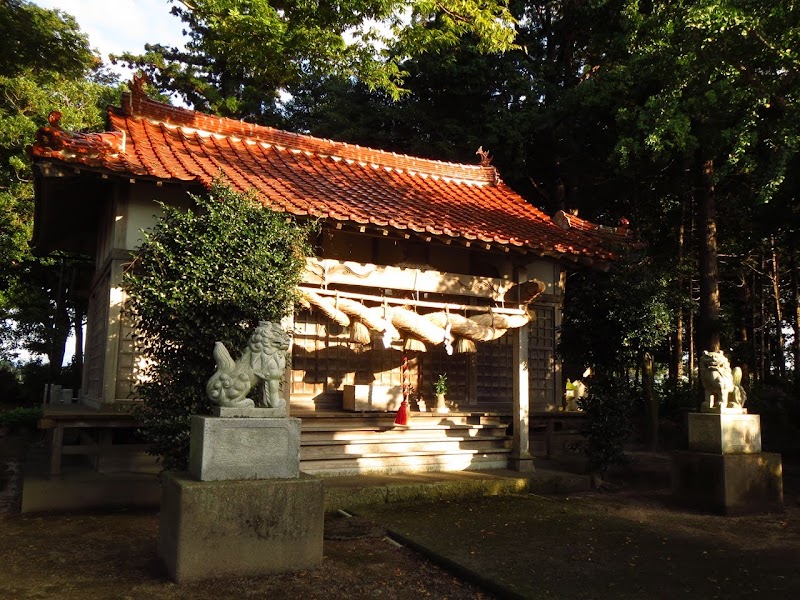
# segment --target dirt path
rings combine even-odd
[[[390,598],[413,600],[424,598],[460,600],[491,598],[471,585],[463,582],[407,549],[384,540],[382,529],[372,527],[348,533],[352,527],[337,527],[336,540],[325,540],[323,565],[318,569],[269,577],[236,578],[177,586],[167,579],[156,556],[158,523],[156,515],[118,513],[102,515],[73,515],[6,518],[0,522],[0,597],[4,600],[42,599],[79,600],[239,600],[246,598],[319,600],[365,598]]]

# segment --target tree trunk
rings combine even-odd
[[[794,379],[795,387],[800,391],[800,283],[797,271],[798,267],[794,237],[790,232],[789,239],[789,254],[791,279],[790,283],[791,287],[791,300],[793,317],[792,324],[794,334],[793,345],[794,367]]]
[[[56,281],[56,293],[53,319],[50,329],[49,349],[47,353],[49,364],[49,382],[54,383],[60,374],[65,352],[66,342],[69,334],[70,326],[69,314],[65,297],[65,262],[62,257]]]
[[[716,352],[720,350],[720,324],[719,319],[720,305],[718,275],[717,234],[714,177],[714,163],[712,159],[702,161],[699,212],[699,218],[700,222],[698,228],[702,237],[700,247],[700,306],[698,327],[699,331],[699,349]]]
[[[760,273],[758,289],[759,293],[759,318],[760,322],[759,349],[759,369],[761,382],[765,380],[768,368],[767,362],[768,352],[768,339],[766,333],[768,328],[766,316],[764,286],[762,279],[765,269],[765,258],[762,250],[760,261]]]
[[[686,283],[688,289],[685,288],[689,302],[687,312],[687,336],[689,384],[691,389],[694,385],[695,379],[697,350],[696,346],[695,317],[694,301],[695,295],[695,279],[698,269],[698,263],[694,259],[691,264],[692,268],[691,273],[688,277]],[[690,232],[689,233],[689,248],[692,256],[696,256],[697,240],[697,220],[695,216],[697,210],[696,201],[696,195],[693,191],[689,197],[690,204],[689,219]],[[688,168],[688,172],[692,173],[692,169]]]
[[[682,381],[683,375],[683,317],[684,311],[683,302],[681,301],[676,310],[676,320],[672,343],[672,358],[670,366],[670,377],[676,386]],[[678,255],[678,267],[682,273],[684,257],[685,233],[685,223],[686,205],[684,201],[681,213],[681,220],[678,231],[677,249]],[[683,286],[683,276],[680,275],[678,281],[680,290]]]
[[[775,336],[774,340],[776,345],[775,360],[779,375],[784,379],[786,370],[784,349],[785,347],[785,342],[783,334],[783,317],[780,299],[780,272],[777,249],[774,236],[771,236],[770,241],[771,246],[772,266],[772,271],[770,275],[772,286],[773,305],[775,318]]]
[[[83,365],[83,320],[84,316],[82,307],[76,304],[74,311],[74,321],[73,321],[75,340],[74,361],[78,373],[82,373]]]
[[[646,416],[645,437],[648,451],[655,452],[658,446],[658,399],[654,389],[654,362],[653,357],[649,352],[645,352],[643,356],[642,365],[642,386],[644,395],[645,415]]]
[[[742,380],[744,386],[747,386],[753,362],[752,361],[750,340],[752,336],[748,324],[748,313],[751,303],[750,290],[747,279],[746,273],[742,273],[740,282],[738,295],[739,305],[738,346],[743,360],[741,367],[743,374]]]
[[[695,355],[695,327],[694,314],[691,308],[688,312],[688,321],[687,326],[689,355],[688,360],[688,372],[689,386],[693,388],[694,382],[694,377],[696,366]]]
[[[757,294],[758,286],[758,280],[757,275],[754,271],[751,278],[750,326],[751,342],[752,368],[752,372],[756,381],[761,381],[761,375],[759,365],[758,340],[757,338],[759,329],[757,319],[756,300],[754,296]]]

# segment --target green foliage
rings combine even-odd
[[[115,58],[124,64],[142,69],[160,92],[178,94],[197,109],[264,122],[273,122],[280,118],[279,91],[297,92],[308,75],[355,77],[371,89],[385,89],[394,99],[400,96],[404,72],[400,63],[408,56],[427,50],[439,51],[452,47],[465,35],[475,35],[482,50],[494,52],[510,49],[514,38],[513,20],[503,0],[336,0],[322,3],[312,0],[278,3],[267,0],[196,0],[173,7],[172,12],[184,22],[189,39],[185,51],[158,45],[147,45],[143,55],[127,53]]]
[[[60,367],[74,302],[81,302],[69,293],[67,281],[74,264],[72,259],[47,259],[33,256],[28,243],[31,238],[33,221],[33,177],[30,160],[24,148],[32,142],[36,129],[46,124],[49,113],[54,110],[62,112],[62,125],[69,130],[102,130],[105,119],[105,106],[118,96],[117,90],[101,83],[100,60],[91,51],[88,40],[72,18],[58,11],[50,11],[19,0],[0,3],[0,26],[4,33],[0,42],[0,356],[11,359],[23,348],[31,352],[47,354],[56,371]]]
[[[608,273],[590,272],[575,273],[568,282],[559,348],[559,353],[565,358],[583,367],[591,366],[596,373],[624,373],[637,367],[642,352],[659,348],[666,340],[671,330],[671,313],[667,299],[670,281],[667,274],[660,274],[649,264],[628,260],[614,265]]]
[[[578,400],[578,406],[584,411],[585,417],[584,427],[581,432],[587,439],[586,452],[591,470],[603,474],[611,465],[627,463],[627,458],[624,452],[624,446],[632,429],[631,416],[636,394],[624,380],[611,377],[594,378],[590,383],[588,396]]]
[[[137,331],[136,346],[146,362],[136,394],[143,401],[139,411],[152,452],[161,458],[166,469],[183,469],[187,465],[190,418],[192,414],[208,414],[211,405],[205,394],[205,384],[214,371],[213,349],[215,341],[221,341],[233,352],[238,352],[259,320],[279,320],[291,310],[304,264],[311,227],[287,221],[286,215],[273,212],[260,205],[252,196],[236,193],[220,181],[215,181],[208,196],[194,196],[196,211],[163,206],[164,214],[151,231],[144,232],[144,241],[124,277],[124,286],[129,298],[128,308],[136,323]]]
[[[434,390],[436,395],[446,395],[448,390],[447,379],[447,374],[440,374],[437,379],[433,384]]]
[[[685,381],[676,382],[668,379],[661,378],[656,380],[656,394],[660,399],[659,416],[677,422],[682,420],[685,412],[697,409],[699,394],[699,381],[692,385]]]
[[[69,78],[76,78],[86,75],[89,69],[99,64],[99,60],[91,50],[87,36],[82,32],[74,18],[60,11],[44,9],[24,0],[4,0],[0,7],[0,31],[5,32],[0,38],[0,76],[14,77],[30,67],[34,67],[60,73]]]
[[[14,406],[34,406],[42,403],[44,386],[48,383],[54,383],[74,390],[80,388],[81,376],[79,365],[73,362],[61,369],[52,369],[49,364],[35,360],[20,364],[16,364],[8,361],[0,361],[0,404]]]
[[[20,379],[18,371],[13,364],[7,361],[2,361],[0,364],[0,404],[11,405],[18,404],[19,398]]]
[[[12,428],[26,427],[31,428],[35,428],[39,419],[44,415],[41,407],[30,407],[28,408],[18,407],[5,412],[0,412],[0,426]]]

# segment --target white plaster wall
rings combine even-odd
[[[166,186],[160,187],[156,185],[142,182],[130,185],[124,224],[125,234],[125,249],[132,250],[136,249],[142,242],[142,230],[150,229],[163,214],[162,207],[155,201],[156,197],[162,202],[176,206],[189,207],[192,203],[185,191],[175,186]]]
[[[125,249],[132,250],[136,249],[143,241],[142,230],[150,229],[160,217],[163,213],[161,206],[154,201],[140,198],[132,198],[129,203],[127,222],[125,224]]]
[[[527,268],[527,274],[529,279],[536,279],[542,282],[546,285],[545,294],[554,295],[562,295],[563,291],[560,284],[561,268],[559,264],[553,261],[539,260],[530,263]]]

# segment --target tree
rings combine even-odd
[[[637,104],[623,106],[617,114],[625,129],[616,149],[624,163],[636,155],[663,165],[678,163],[691,178],[687,188],[696,190],[696,219],[700,242],[700,349],[720,349],[719,244],[719,201],[724,198],[726,206],[751,211],[756,204],[773,198],[786,174],[787,161],[795,154],[798,143],[797,131],[790,128],[797,120],[790,100],[798,90],[798,62],[792,52],[800,35],[800,17],[790,2],[760,3],[744,0],[705,0],[701,1],[653,2],[629,13],[631,54],[624,65],[610,67],[609,71],[621,69],[640,82],[632,97]]]
[[[0,29],[6,33],[0,39],[0,76],[13,77],[21,74],[31,67],[35,67],[58,73],[71,78],[81,78],[87,74],[87,70],[100,64],[100,60],[91,50],[87,36],[82,32],[73,17],[60,11],[41,8],[25,0],[4,0],[0,10]]]
[[[184,22],[189,39],[185,51],[160,45],[147,45],[143,55],[124,54],[116,59],[144,71],[159,92],[177,95],[197,109],[264,123],[276,123],[280,118],[280,92],[295,93],[307,75],[356,77],[371,89],[383,88],[396,98],[400,93],[404,74],[399,64],[407,56],[426,48],[444,49],[454,46],[463,35],[474,34],[487,52],[511,48],[513,39],[513,20],[503,0],[324,0],[281,1],[259,0],[175,0],[172,12]]]
[[[286,124],[293,130],[411,155],[456,162],[477,163],[476,150],[481,146],[491,151],[493,162],[503,173],[505,181],[524,191],[530,187],[525,172],[526,119],[518,101],[522,92],[511,88],[510,83],[517,78],[516,66],[506,58],[481,53],[474,39],[466,36],[445,55],[427,52],[404,61],[401,66],[408,74],[404,83],[408,93],[396,101],[383,90],[371,90],[361,81],[337,77],[307,78],[304,88],[285,104]]]
[[[227,348],[240,350],[259,320],[278,321],[291,310],[303,268],[311,226],[287,222],[286,216],[266,209],[251,196],[234,192],[220,181],[215,181],[208,196],[193,196],[197,210],[190,211],[164,206],[164,214],[151,231],[144,232],[144,240],[125,274],[123,285],[129,299],[127,307],[136,324],[136,345],[146,364],[139,376],[137,395],[143,401],[137,412],[145,426],[144,433],[151,444],[151,452],[160,457],[165,469],[185,469],[188,462],[190,417],[195,414],[209,414],[211,404],[205,394],[205,384],[214,371],[213,347],[216,341],[223,341]]]
[[[58,11],[50,11],[20,0],[10,0],[0,5],[0,24],[8,24],[0,44],[0,190],[0,351],[4,357],[12,357],[21,348],[48,355],[54,375],[61,366],[66,340],[78,298],[70,292],[70,275],[76,262],[70,257],[40,258],[32,255],[28,246],[31,236],[33,217],[33,191],[31,166],[25,150],[38,128],[46,123],[51,110],[60,110],[65,127],[76,129],[101,129],[104,122],[104,107],[118,93],[109,86],[99,59],[90,50],[88,39],[79,29],[73,18]]]
[[[671,313],[668,300],[670,280],[668,271],[661,273],[650,258],[631,255],[605,273],[586,271],[571,275],[568,282],[559,348],[562,357],[583,369],[590,366],[594,372],[623,379],[639,367],[644,353],[663,354],[671,324]]]

